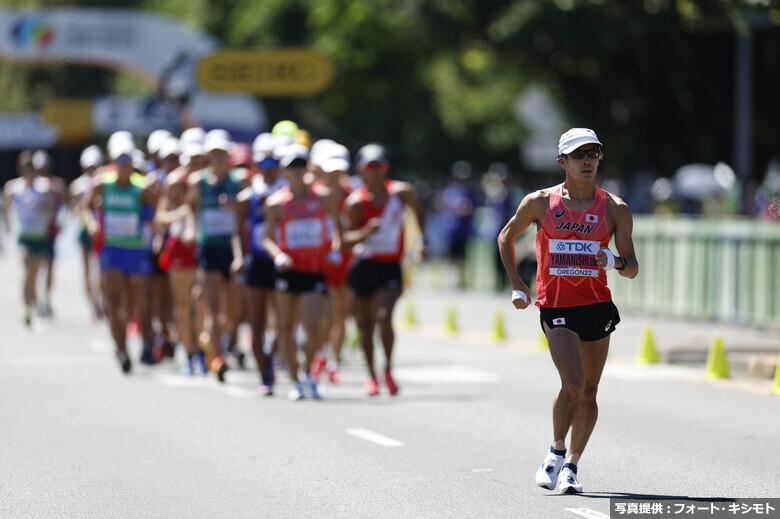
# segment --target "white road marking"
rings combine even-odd
[[[487,468],[482,468],[480,469],[473,469],[472,473],[488,473],[493,472],[493,469]]]
[[[346,429],[346,433],[367,441],[372,442],[385,447],[399,447],[404,446],[403,442],[390,438],[369,430],[361,428],[352,428]]]
[[[609,519],[610,516],[606,514],[586,508],[565,508],[564,510],[571,512],[577,515],[591,519]]]
[[[444,383],[494,383],[498,382],[500,378],[498,374],[476,368],[465,366],[453,365],[451,366],[432,366],[418,367],[396,368],[393,373],[398,380],[406,382],[431,384]]]

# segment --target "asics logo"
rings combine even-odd
[[[564,215],[566,211],[565,208],[562,208],[558,210],[554,215],[555,218],[559,218],[563,216]]]
[[[607,324],[605,328],[605,331],[608,331],[610,329],[612,322],[612,320],[610,320]]]

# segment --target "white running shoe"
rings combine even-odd
[[[301,400],[305,398],[303,386],[302,382],[295,382],[291,390],[288,395],[288,398],[293,401],[297,401]]]
[[[560,471],[558,479],[558,489],[560,493],[567,494],[577,494],[582,493],[583,489],[581,484],[577,481],[577,475],[570,468],[566,467]]]
[[[536,474],[536,484],[541,487],[551,490],[555,490],[558,481],[559,473],[564,462],[564,457],[557,455],[550,450]]]

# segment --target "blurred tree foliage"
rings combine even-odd
[[[520,141],[529,133],[515,116],[515,102],[529,84],[544,86],[563,109],[568,124],[595,128],[605,143],[611,169],[618,175],[648,168],[667,174],[685,162],[731,161],[734,52],[735,34],[751,34],[754,42],[756,176],[777,147],[775,123],[780,117],[780,104],[775,99],[780,89],[780,8],[770,6],[770,0],[349,0],[123,0],[83,2],[60,0],[56,5],[139,7],[174,17],[207,31],[230,47],[313,46],[332,58],[338,75],[329,91],[312,99],[267,99],[270,119],[293,118],[316,136],[331,136],[353,147],[371,140],[387,143],[403,165],[423,173],[446,172],[453,161],[466,158],[481,167],[499,159],[518,166]],[[22,80],[2,71],[11,65],[0,65],[0,88]]]

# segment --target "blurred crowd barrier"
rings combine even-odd
[[[635,216],[633,238],[640,265],[640,274],[634,280],[623,278],[616,271],[609,272],[609,286],[621,310],[689,318],[780,328],[780,226],[776,222],[733,219],[697,219],[678,217]],[[496,264],[496,243],[473,238],[468,244],[465,262],[465,288],[472,290],[509,290],[503,273]],[[457,288],[458,276],[455,266],[445,259],[433,258],[425,263],[407,262],[407,280],[415,289],[434,290]],[[534,229],[529,229],[515,241],[516,258],[522,277],[534,291],[535,287]]]

